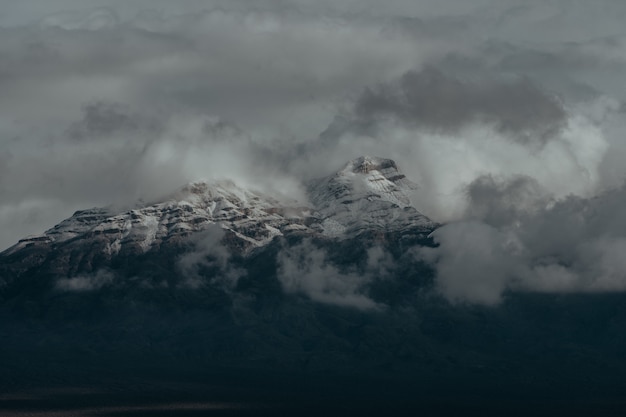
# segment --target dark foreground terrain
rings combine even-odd
[[[146,416],[247,415],[443,415],[622,415],[626,409],[626,365],[623,339],[624,297],[599,296],[595,298],[528,296],[512,299],[499,308],[452,307],[437,303],[410,311],[365,312],[322,305],[302,299],[280,300],[272,316],[252,307],[244,313],[234,311],[232,305],[221,310],[185,306],[185,310],[163,313],[140,305],[90,316],[54,319],[4,317],[2,324],[0,407],[3,416],[62,415]]]
[[[388,239],[384,247],[393,259],[394,271],[371,280],[364,292],[379,307],[363,309],[316,301],[303,294],[286,293],[279,283],[277,255],[283,247],[300,242],[277,241],[252,256],[230,260],[243,273],[235,288],[226,289],[211,279],[221,272],[208,268],[199,272],[205,283],[192,288],[178,285],[177,251],[123,258],[105,265],[117,277],[112,283],[87,291],[64,291],[55,286],[56,274],[45,266],[18,273],[2,290],[0,313],[0,416],[54,416],[345,415],[507,415],[622,416],[626,411],[626,295],[577,295],[509,294],[499,306],[455,305],[439,297],[433,287],[433,270],[407,255],[401,239]],[[367,265],[367,251],[373,241],[362,240],[316,244],[327,251],[329,262],[339,270],[358,271]],[[423,239],[409,244],[432,245]],[[170,284],[145,286],[149,282]]]
[[[580,381],[566,383],[550,378],[521,381],[502,379],[487,382],[484,374],[450,375],[448,380],[435,376],[420,375],[411,380],[348,376],[323,377],[304,374],[289,374],[262,372],[252,373],[235,370],[209,370],[173,374],[152,369],[133,374],[104,372],[98,376],[71,377],[71,381],[56,380],[25,388],[17,385],[5,390],[0,397],[0,408],[3,416],[175,416],[306,415],[446,415],[479,416],[483,415],[542,416],[562,415],[571,416],[595,415],[621,416],[626,405],[621,389],[616,384],[587,382],[583,385]]]

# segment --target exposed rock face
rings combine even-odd
[[[410,193],[418,187],[400,173],[394,161],[380,158],[362,157],[348,163],[342,170],[330,176],[311,182],[308,189],[310,203],[286,202],[256,191],[242,188],[231,181],[197,182],[189,184],[161,201],[142,205],[129,210],[116,210],[109,208],[97,208],[79,211],[43,234],[24,239],[0,255],[11,260],[13,274],[37,266],[47,259],[49,272],[61,275],[71,275],[80,270],[91,270],[94,263],[106,263],[119,256],[135,256],[181,244],[192,234],[206,230],[210,225],[217,224],[226,231],[225,244],[244,257],[256,248],[265,246],[278,236],[301,234],[322,239],[343,239],[352,238],[366,232],[382,233],[397,232],[429,234],[437,225],[411,206]],[[46,256],[53,251],[54,257]]]

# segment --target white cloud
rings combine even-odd
[[[494,305],[500,303],[508,292],[581,293],[626,292],[626,263],[623,254],[626,249],[626,222],[621,218],[626,205],[626,188],[621,188],[590,198],[570,197],[558,200],[544,199],[544,207],[527,209],[521,206],[518,211],[503,210],[495,203],[490,206],[482,206],[481,219],[447,224],[432,234],[439,247],[419,249],[416,254],[436,267],[436,289],[450,301]],[[498,189],[500,205],[505,206],[510,200],[508,195],[520,192],[520,188],[505,188],[491,182],[492,187]],[[483,194],[470,194],[470,198],[480,199],[485,198]],[[470,201],[470,206],[480,202]]]
[[[114,281],[114,277],[113,273],[104,270],[100,270],[95,273],[90,275],[85,275],[69,278],[59,279],[56,284],[57,288],[62,291],[73,292],[84,292],[97,290],[109,285]]]
[[[229,249],[221,242],[226,233],[218,224],[213,224],[204,231],[194,234],[191,239],[194,247],[193,251],[185,253],[178,261],[178,266],[182,273],[185,280],[180,285],[185,287],[196,288],[210,283],[219,285],[227,290],[231,290],[235,288],[239,279],[245,275],[245,270],[236,267],[230,262],[231,254]]]
[[[365,294],[366,288],[372,277],[368,275],[361,275],[354,271],[343,272],[329,262],[324,250],[315,246],[312,242],[306,240],[299,244],[282,250],[278,256],[278,277],[284,290],[288,293],[303,294],[318,302],[362,309],[376,309],[380,307]]]

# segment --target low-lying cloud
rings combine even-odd
[[[230,250],[221,242],[227,233],[219,224],[212,224],[207,229],[191,236],[192,251],[185,253],[178,261],[178,266],[184,279],[179,285],[190,288],[197,288],[203,285],[211,284],[220,286],[228,291],[233,290],[236,286],[239,279],[245,275],[245,270],[236,267],[230,262],[231,256]]]
[[[308,239],[299,244],[282,250],[277,257],[278,265],[278,277],[285,292],[304,295],[318,302],[342,306],[347,306],[365,310],[380,308],[377,304],[366,295],[367,284],[371,282],[372,275],[359,273],[355,270],[349,271],[340,271],[338,267],[328,261],[326,252],[322,249],[317,247]]]
[[[113,273],[105,270],[98,270],[96,273],[68,278],[63,278],[56,281],[56,288],[61,291],[70,292],[85,292],[98,290],[113,283],[115,277]]]
[[[622,214],[626,208],[626,187],[610,191],[591,198],[571,197],[555,200],[536,189],[537,185],[523,178],[517,178],[507,181],[496,181],[492,178],[485,178],[469,187],[470,215],[474,220],[454,222],[440,228],[432,234],[439,247],[419,250],[420,256],[433,264],[437,270],[436,289],[452,302],[466,302],[493,305],[501,303],[508,292],[587,293],[626,291],[626,263],[622,255],[626,244],[626,223]]]

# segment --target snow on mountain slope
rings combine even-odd
[[[158,249],[163,245],[180,242],[192,233],[201,231],[216,223],[226,230],[231,246],[245,253],[267,244],[277,236],[289,233],[299,233],[328,238],[350,238],[369,230],[396,232],[410,229],[428,233],[437,226],[412,206],[408,195],[417,187],[403,175],[392,160],[362,156],[350,162],[338,173],[309,183],[310,207],[295,201],[284,202],[262,193],[241,187],[231,181],[199,182],[191,183],[161,201],[137,206],[129,210],[116,211],[110,208],[97,208],[79,211],[43,234],[25,238],[2,254],[12,255],[26,248],[62,248],[67,258],[58,262],[67,264],[74,253],[88,251],[95,256],[110,259],[119,254],[139,254]]]
[[[309,208],[286,204],[264,194],[242,188],[230,181],[196,182],[189,184],[163,201],[116,213],[110,209],[96,208],[77,212],[72,216],[41,235],[25,238],[4,253],[9,255],[29,246],[47,244],[62,245],[98,244],[99,250],[110,256],[123,252],[143,253],[159,247],[165,242],[177,241],[194,232],[205,230],[211,224],[218,223],[225,229],[230,231],[241,240],[244,249],[262,246],[284,231],[297,230],[307,231],[306,220],[310,215]]]

